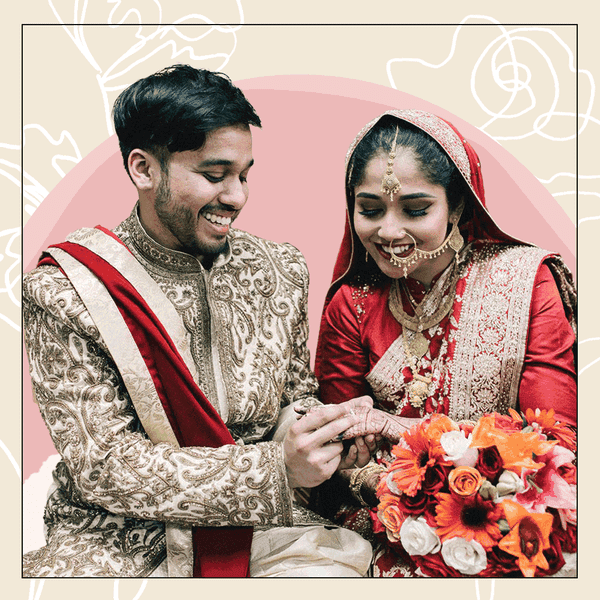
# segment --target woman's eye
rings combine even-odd
[[[359,214],[368,218],[370,218],[374,217],[379,214],[380,210],[381,209],[361,209],[360,211],[359,209]]]
[[[224,175],[214,175],[207,173],[203,173],[203,175],[209,182],[214,183],[220,182],[224,180]]]
[[[421,208],[423,209],[405,209],[405,211],[409,216],[414,217],[419,217],[424,216],[428,213],[426,208]]]

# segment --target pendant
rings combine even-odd
[[[416,332],[414,337],[409,344],[409,348],[412,355],[418,360],[419,360],[426,354],[429,347],[429,342],[421,332]]]
[[[419,375],[416,375],[412,382],[409,385],[409,401],[412,406],[418,408],[422,407],[425,399],[428,397],[428,393],[429,383],[431,383],[431,378],[427,378]]]

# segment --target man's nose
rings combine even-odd
[[[219,199],[221,203],[226,204],[236,210],[240,210],[244,205],[248,196],[247,184],[245,185],[240,179],[236,178],[228,182],[226,190],[220,195]]]

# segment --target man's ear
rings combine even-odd
[[[128,166],[130,175],[136,188],[141,191],[149,191],[158,186],[160,179],[160,166],[157,159],[153,155],[146,151],[139,149],[135,149],[130,152],[128,159]]]

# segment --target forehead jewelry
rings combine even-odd
[[[400,128],[397,127],[391,149],[388,158],[386,169],[382,179],[381,188],[382,193],[390,196],[390,201],[393,201],[393,195],[401,191],[401,184],[393,170],[394,161],[396,156],[396,139]]]

